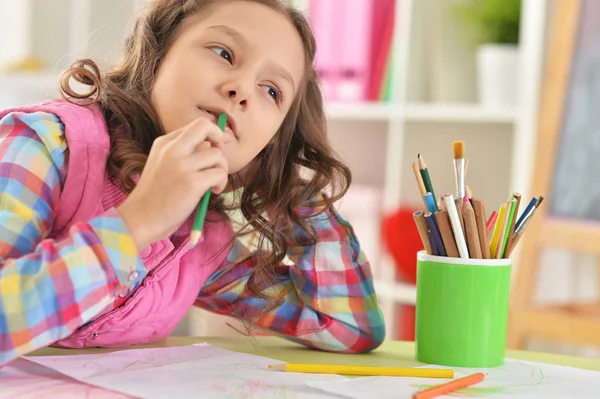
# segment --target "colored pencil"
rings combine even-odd
[[[461,199],[455,199],[455,204],[459,218],[459,221],[461,225],[461,228],[466,239],[466,231],[464,222],[463,207],[463,200]]]
[[[482,256],[485,260],[490,258],[488,243],[488,230],[486,225],[485,214],[485,210],[483,198],[477,197],[471,200],[475,215],[479,240]]]
[[[536,206],[528,218],[526,218],[517,231],[514,239],[511,246],[507,250],[505,257],[508,258],[512,253],[525,232],[530,223],[534,216],[539,206]],[[537,205],[543,201],[543,196],[540,196]]]
[[[520,226],[525,219],[533,209],[536,205],[537,199],[536,197],[533,197],[530,201],[525,209],[517,221],[515,226],[515,230],[519,229]]]
[[[201,200],[197,209],[191,233],[191,237],[190,244],[192,249],[197,245],[200,240],[202,236],[202,231],[205,219],[207,213],[208,205],[210,198],[211,191],[207,190]],[[224,113],[219,114],[217,124],[221,131],[224,131],[226,126],[227,120],[227,115]]]
[[[498,213],[495,209],[490,215],[490,216],[487,221],[487,225],[486,228],[489,236],[490,233],[491,235],[492,230],[495,225],[496,221],[498,217]]]
[[[532,212],[531,216],[524,221],[515,235],[515,237],[510,248],[508,248],[505,257],[509,257],[513,252],[515,248],[525,232],[530,223],[531,220],[535,212]]]
[[[329,374],[375,376],[396,376],[411,377],[434,378],[453,378],[454,374],[454,369],[428,368],[405,368],[383,367],[361,366],[337,365],[313,364],[295,364],[287,363],[283,364],[268,365],[269,369],[280,371],[291,372],[321,374]]]
[[[429,230],[432,247],[434,247],[438,250],[434,250],[434,254],[436,251],[438,256],[447,256],[445,248],[443,244],[442,238],[435,218],[431,212],[427,212],[424,216]]]
[[[446,208],[448,212],[449,219],[456,242],[457,248],[461,258],[468,259],[469,255],[465,239],[454,200],[452,194],[449,193],[444,195],[444,199],[446,204]]]
[[[424,184],[423,179],[419,170],[417,163],[413,162],[412,166],[415,177],[420,194],[426,208],[427,208],[427,204],[424,198],[424,196],[427,192],[427,191]]]
[[[413,213],[413,217],[417,226],[418,231],[423,245],[425,250],[428,255],[433,255],[433,252],[429,236],[428,231],[423,212],[419,211]]]
[[[466,196],[470,199],[471,199],[473,195],[471,189],[470,190],[469,186],[465,186]]]
[[[500,235],[505,212],[506,210],[506,205],[504,202],[501,206],[496,220],[494,226],[491,240],[490,245],[490,253],[492,259],[496,258],[496,252],[500,238]]]
[[[459,254],[454,236],[452,230],[449,219],[448,213],[446,209],[441,209],[435,213],[436,220],[440,231],[445,249],[448,257],[458,258]]]
[[[478,231],[475,213],[471,202],[467,199],[464,203],[464,208],[463,212],[467,237],[468,248],[471,259],[482,259],[481,244],[480,244]]]
[[[506,232],[508,228],[510,211],[511,209],[511,203],[508,201],[505,205],[505,210],[500,230],[500,234],[495,253],[494,255],[495,259],[501,259],[502,257],[504,246],[504,239]]]
[[[539,207],[543,201],[544,200],[544,196],[539,196],[537,202],[536,200],[535,209],[539,208]]]
[[[427,192],[424,196],[424,198],[426,205],[427,211],[433,213],[437,211],[438,209],[436,203],[435,205],[435,200],[431,192]]]
[[[482,381],[485,377],[484,373],[479,372],[462,378],[451,381],[447,383],[430,388],[424,390],[413,394],[412,399],[430,399],[434,398],[438,396],[445,395],[466,387],[473,385]]]
[[[513,196],[507,205],[507,210],[510,203],[510,206],[507,221],[506,231],[501,239],[502,245],[499,257],[503,258],[506,250],[510,234],[510,229],[513,224],[513,222],[515,211],[517,201]]]
[[[418,153],[418,160],[420,172],[423,179],[423,180],[426,190],[432,194],[433,198],[436,198],[433,188],[428,169],[423,158],[420,153],[419,155]],[[435,210],[436,212],[437,210],[437,205]]]
[[[509,248],[512,246],[512,242],[514,238],[516,222],[519,209],[521,200],[521,194],[519,193],[513,193],[512,197],[516,199],[516,203],[514,213],[512,218],[511,219],[511,223],[508,231],[509,235],[505,248]]]

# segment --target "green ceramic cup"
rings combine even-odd
[[[493,367],[503,365],[505,356],[511,269],[511,259],[467,259],[443,257],[428,255],[423,251],[418,253],[417,277],[416,328],[416,360],[426,363],[456,367]]]

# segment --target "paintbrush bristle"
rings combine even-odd
[[[464,142],[462,141],[457,141],[453,143],[454,160],[455,159],[460,159],[464,158]]]

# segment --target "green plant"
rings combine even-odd
[[[521,0],[462,0],[456,4],[457,17],[461,20],[470,28],[473,39],[477,44],[491,43],[498,44],[518,44],[519,38],[520,17],[521,9]]]

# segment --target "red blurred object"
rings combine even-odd
[[[402,207],[395,212],[383,218],[382,225],[382,232],[384,244],[394,261],[398,274],[397,280],[412,284],[416,284],[416,253],[424,248],[423,247],[416,225],[414,221],[413,214],[417,209]],[[407,341],[414,341],[415,331],[415,308],[413,305],[397,304],[394,310],[396,314],[396,329],[397,333],[395,339]]]
[[[397,327],[397,331],[399,331],[397,339],[404,341],[415,341],[415,318],[416,310],[413,305],[398,305],[396,311]]]
[[[416,253],[424,248],[413,217],[413,213],[419,209],[402,207],[394,213],[384,217],[382,224],[382,231],[384,244],[394,260],[398,273],[403,277],[401,281],[416,284]]]

